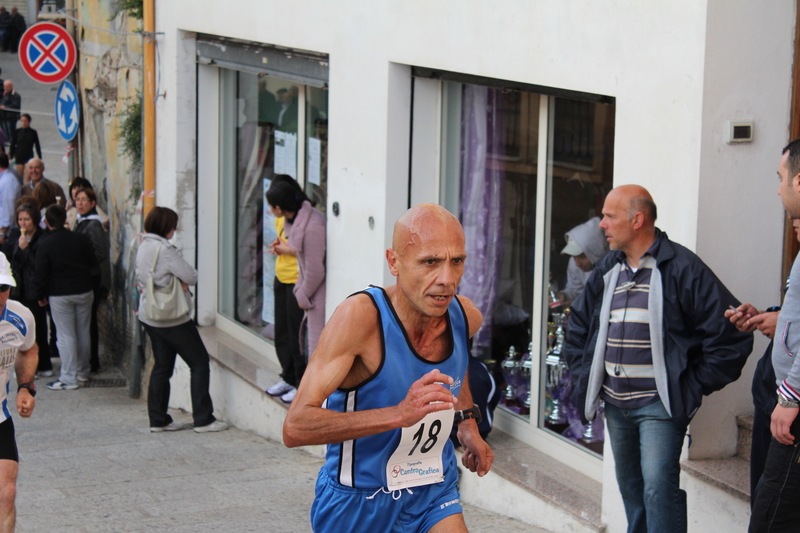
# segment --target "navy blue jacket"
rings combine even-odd
[[[664,357],[667,370],[669,398],[673,419],[687,424],[701,404],[702,396],[721,389],[738,378],[752,349],[754,334],[739,332],[724,314],[729,305],[739,306],[739,302],[705,264],[692,252],[667,238],[667,234],[656,229],[656,238],[660,241],[656,257],[656,266],[661,274],[663,289],[663,311]],[[604,290],[604,276],[617,263],[625,260],[624,252],[612,251],[596,264],[583,292],[572,305],[563,356],[568,364],[575,383],[574,396],[582,418],[586,422],[583,407],[586,401],[588,379],[598,334],[600,312]]]

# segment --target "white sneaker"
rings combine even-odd
[[[150,427],[150,432],[160,432],[177,431],[187,429],[193,426],[187,423],[180,423],[173,420],[171,423],[165,426],[157,427]]]
[[[211,432],[218,432],[223,431],[229,429],[229,424],[222,421],[217,420],[208,425],[194,428],[194,431],[198,433]]]
[[[47,384],[47,388],[50,390],[75,390],[80,387],[78,384],[70,385],[64,383],[60,381],[55,381]]]
[[[293,386],[290,390],[281,396],[281,400],[285,403],[291,403],[293,400],[295,396],[297,391]]]
[[[273,396],[281,396],[285,394],[294,388],[294,387],[282,380],[270,387],[265,391],[268,395]]]

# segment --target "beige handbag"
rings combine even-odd
[[[189,308],[188,302],[180,281],[177,277],[173,275],[171,281],[166,287],[160,288],[155,288],[153,279],[153,275],[161,245],[156,251],[145,290],[145,309],[148,319],[156,321],[162,321],[175,320],[189,313]]]

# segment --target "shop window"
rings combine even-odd
[[[568,369],[560,356],[570,304],[580,293],[592,266],[608,248],[598,224],[605,195],[612,187],[614,124],[614,102],[606,97],[575,97],[495,84],[468,83],[442,80],[443,131],[440,203],[458,215],[465,229],[468,257],[459,292],[471,298],[483,313],[484,323],[473,339],[472,354],[482,359],[493,372],[502,394],[500,408],[513,415],[520,423],[531,424],[597,454],[602,454],[603,424],[582,425],[570,395],[572,384]],[[574,232],[581,248],[576,256],[574,245],[564,253],[567,232]]]
[[[327,134],[328,94],[327,89],[302,84],[279,76],[220,68],[220,140],[220,244],[219,312],[257,333],[269,335],[268,325],[274,322],[274,301],[272,291],[275,259],[267,250],[276,237],[274,219],[266,203],[265,194],[275,174],[288,174],[299,182],[320,211],[325,212],[327,181]]]

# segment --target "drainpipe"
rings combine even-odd
[[[70,151],[69,160],[68,184],[71,183],[73,178],[78,175],[83,176],[84,174],[81,170],[82,161],[81,144],[81,140],[83,125],[83,118],[80,116],[79,129],[75,137],[71,142],[72,150]],[[76,45],[76,66],[75,71],[70,74],[69,78],[73,83],[79,96],[81,94],[80,77],[81,62],[80,61],[80,41],[77,37],[75,30],[75,24],[71,18],[66,18],[66,31],[73,39]],[[65,5],[65,13],[70,17],[77,17],[76,0],[66,0]],[[84,103],[81,103],[81,110],[85,109]]]
[[[143,108],[143,137],[144,141],[143,158],[144,180],[144,216],[146,216],[155,205],[156,166],[155,139],[155,100],[156,96],[155,79],[156,75],[155,52],[155,0],[143,0],[144,60],[144,85]]]

